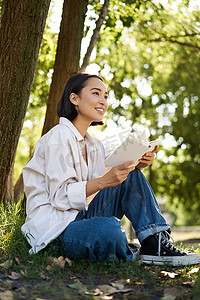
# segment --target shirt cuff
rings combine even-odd
[[[88,208],[88,206],[86,202],[86,185],[87,181],[83,181],[81,182],[71,183],[67,185],[67,193],[71,208],[79,210],[87,210]]]

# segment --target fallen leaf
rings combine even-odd
[[[66,257],[65,260],[70,267],[71,265],[72,267],[73,263],[70,259]]]
[[[124,284],[123,280],[119,280],[119,281],[112,282],[111,284],[113,287],[118,289],[119,290],[123,289],[124,288]]]
[[[15,257],[15,262],[16,260],[17,264],[20,264],[20,259],[17,257]]]
[[[48,265],[47,265],[46,269],[47,271],[51,271],[52,270],[52,266]]]
[[[181,283],[185,286],[193,287],[195,284],[195,280],[191,280],[193,281],[187,281]]]
[[[113,296],[111,296],[105,295],[104,297],[103,295],[103,298],[100,299],[107,300],[112,300],[113,298]]]
[[[134,290],[129,288],[123,288],[125,289],[116,290],[118,291],[114,293],[125,293],[123,294],[127,293],[129,293]]]
[[[64,260],[64,258],[65,257],[61,256],[56,259],[60,262]]]
[[[83,294],[87,292],[87,287],[83,284],[77,279],[75,279],[73,284],[68,285],[69,287],[77,290],[79,292],[77,293]]]
[[[94,291],[95,292],[88,291],[84,293],[87,295],[98,296],[103,294],[97,287]]]
[[[19,274],[15,272],[11,272],[11,275],[7,275],[8,278],[12,280],[18,280],[20,278],[20,274]]]
[[[192,274],[197,273],[200,269],[199,267],[195,267],[197,268],[192,268],[189,272],[188,274]]]
[[[161,274],[165,277],[171,278],[175,278],[175,276],[179,275],[176,273],[171,272],[161,271]]]
[[[59,267],[63,269],[64,269],[65,265],[65,261],[63,256],[58,257],[60,258],[51,257],[47,257],[46,261],[47,263],[50,267],[47,266],[46,268],[47,270],[51,270],[54,267]]]
[[[0,292],[0,299],[3,300],[13,300],[14,297],[12,292],[10,291],[6,291],[4,292]]]
[[[12,260],[9,260],[5,261],[6,262],[0,264],[0,268],[1,267],[5,269],[10,269],[8,268],[12,267]]]
[[[132,291],[133,290],[129,288],[125,288],[119,289],[110,285],[99,285],[98,288],[102,293],[103,291],[103,294],[108,295],[112,295],[118,293],[128,293]],[[112,282],[111,284],[113,284]],[[117,284],[116,285],[117,287]]]
[[[28,274],[26,269],[24,270],[20,270],[20,272],[24,277],[28,277]]]
[[[62,269],[64,269],[65,265],[65,260],[60,260],[62,261],[57,261],[55,264],[55,266],[57,266],[61,268]]]
[[[46,273],[42,272],[41,271],[40,276],[41,278],[45,280],[49,280],[49,277],[44,274]]]
[[[28,263],[32,264],[34,262],[32,261],[28,261]]]
[[[109,285],[100,285],[99,284],[98,289],[104,293],[102,294],[109,295],[113,294],[117,292],[117,289]]]

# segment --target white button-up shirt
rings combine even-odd
[[[97,139],[87,134],[84,139],[74,125],[67,118],[60,118],[60,123],[50,130],[48,133],[41,137],[36,146],[33,157],[23,169],[23,176],[25,192],[27,198],[26,211],[27,216],[25,223],[22,227],[22,231],[26,237],[31,246],[30,253],[36,253],[43,248],[52,240],[59,236],[67,226],[71,222],[75,219],[80,210],[87,210],[86,193],[86,184],[88,180],[101,176],[105,173],[105,151],[102,143]],[[88,164],[87,166],[82,155],[82,150],[86,144]]]

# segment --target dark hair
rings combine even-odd
[[[84,73],[78,73],[69,78],[69,79],[66,84],[63,94],[58,104],[57,109],[57,113],[59,117],[64,117],[70,120],[71,121],[75,119],[77,117],[78,113],[76,109],[74,104],[70,101],[70,94],[73,93],[79,95],[81,91],[85,86],[88,79],[93,78],[97,78],[104,82],[102,78],[97,75],[95,75]],[[91,125],[103,125],[104,123],[100,121],[101,122],[92,122]]]

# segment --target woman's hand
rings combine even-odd
[[[153,163],[155,156],[155,151],[156,153],[159,149],[159,147],[160,146],[156,145],[153,151],[149,152],[148,152],[144,155],[143,156],[139,161],[139,163],[136,168],[140,169],[140,170],[145,168],[149,166]]]
[[[127,177],[129,173],[130,172],[136,168],[134,167],[129,167],[135,162],[133,161],[128,161],[128,162],[121,164],[112,168],[101,177],[101,180],[103,188],[115,186],[123,182]]]
[[[129,173],[130,172],[136,168],[134,167],[128,167],[131,166],[134,162],[135,161],[130,161],[125,163],[124,163],[110,169],[102,176],[91,180],[87,182],[86,187],[86,197],[92,195],[98,191],[103,189],[103,188],[115,186],[126,180],[127,177]]]

